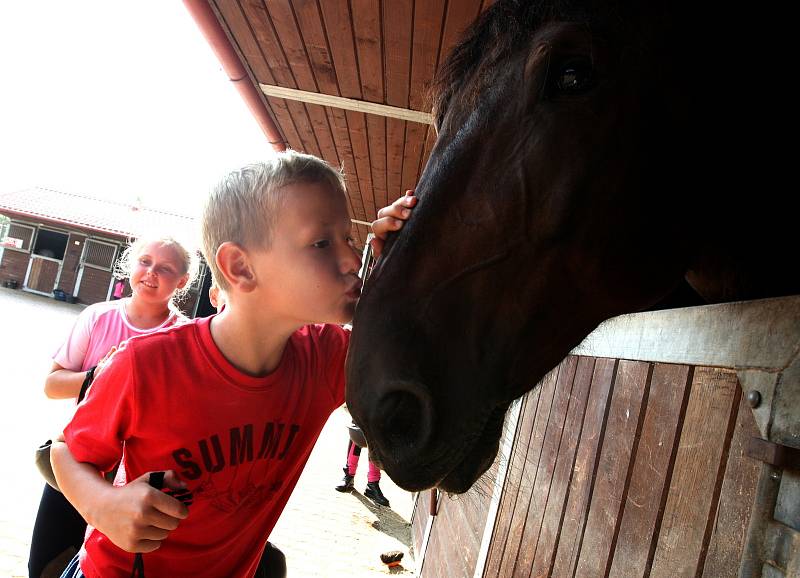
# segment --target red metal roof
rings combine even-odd
[[[8,213],[33,219],[44,219],[65,225],[89,229],[114,236],[135,237],[149,234],[170,235],[189,240],[195,240],[195,219],[188,216],[112,201],[36,187],[10,192],[0,192],[0,212]]]

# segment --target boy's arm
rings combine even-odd
[[[94,466],[75,460],[62,436],[51,445],[51,462],[56,479],[62,492],[86,521],[106,536],[117,546],[128,552],[150,552],[159,548],[162,542],[188,515],[188,509],[182,502],[149,485],[149,472],[121,487],[113,486],[103,478]],[[185,489],[185,484],[178,479],[176,474],[171,470],[165,475],[164,488]]]
[[[407,190],[404,196],[398,199],[390,205],[379,210],[377,215],[378,217],[372,224],[372,230],[374,234],[371,244],[375,257],[380,256],[386,239],[390,231],[396,231],[402,228],[405,222],[410,216],[413,208],[417,204],[417,199],[414,195],[414,190]]]

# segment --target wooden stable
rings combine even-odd
[[[417,564],[421,577],[671,577],[797,576],[800,538],[800,477],[795,467],[777,468],[748,456],[752,438],[770,439],[773,432],[798,442],[798,352],[800,348],[800,297],[777,299],[629,315],[607,321],[509,411],[501,454],[485,478],[464,496],[439,496],[435,516],[431,516],[430,492],[418,495],[412,525]],[[787,409],[795,424],[778,432],[773,413]],[[795,397],[782,409],[776,405],[776,388]]]

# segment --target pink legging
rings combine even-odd
[[[348,442],[347,465],[348,475],[355,476],[357,469],[362,448],[351,441]],[[368,482],[376,482],[380,480],[381,476],[381,470],[368,460],[369,466],[367,478]]]

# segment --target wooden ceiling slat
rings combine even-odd
[[[411,48],[413,21],[413,0],[383,1],[382,25],[383,29],[384,70],[385,95],[386,103],[393,106],[408,108],[408,98],[410,82]],[[388,200],[392,201],[402,194],[402,177],[406,130],[406,122],[391,118],[386,118],[386,183]]]
[[[366,221],[367,217],[361,196],[359,184],[355,174],[355,163],[345,111],[339,109],[325,108],[333,132],[334,140],[340,160],[341,159],[348,185],[348,191],[351,198],[351,205],[353,209],[353,218]]]
[[[393,106],[408,108],[413,8],[413,0],[393,0],[383,2],[383,21],[385,87],[386,103]]]
[[[273,76],[275,83],[292,88],[298,88],[294,76],[276,32],[269,12],[263,3],[259,0],[242,0],[241,4],[242,10]],[[302,151],[321,157],[321,151],[306,108],[304,104],[291,101],[286,101],[288,109],[292,117],[294,125],[302,143]]]
[[[374,115],[366,115],[367,125],[367,129],[370,151],[370,161],[372,174],[373,196],[376,209],[386,206],[388,203],[386,164],[386,120],[382,117]]]
[[[388,199],[392,201],[403,194],[402,185],[402,180],[403,160],[405,143],[406,123],[407,122],[387,117],[386,122],[387,137],[386,135],[387,151],[386,157],[387,191]]]
[[[368,141],[365,114],[352,111],[346,111],[346,114],[354,156],[356,173],[367,220],[372,220],[376,213],[375,202],[373,195],[372,173],[370,163],[370,150]]]
[[[326,94],[340,96],[336,75],[323,24],[319,7],[316,0],[292,0],[292,5],[310,62],[313,73],[320,92]]]
[[[407,123],[406,130],[406,140],[404,150],[401,187],[403,190],[408,189],[414,189],[419,178],[419,170],[421,157],[428,126],[417,123]]]
[[[436,139],[436,132],[435,127],[429,126],[427,131],[420,163],[419,174],[421,175],[429,157]]]
[[[344,0],[326,0],[319,3],[323,19],[323,23],[333,60],[340,96],[358,99],[362,98],[360,83],[358,73],[358,66],[354,47],[352,23],[348,2]]]
[[[354,42],[354,34],[349,4],[346,0],[327,0],[319,4],[324,28],[335,69],[339,93],[342,97],[361,99],[362,93]],[[373,197],[371,172],[364,114],[352,111],[344,111],[353,153],[353,164],[349,167],[345,167],[347,172],[353,172],[359,185],[358,189],[364,214],[363,220],[372,220],[375,210],[375,201]]]
[[[460,0],[448,2],[447,9],[438,58],[438,62],[437,69],[441,66],[447,56],[459,40],[464,31],[476,20],[481,10],[481,0]]]
[[[275,117],[279,127],[287,142],[290,148],[297,150],[302,150],[302,142],[295,126],[287,105],[287,101],[278,98],[268,97],[267,101]]]
[[[436,68],[443,27],[444,15],[444,0],[422,0],[415,3],[411,66],[409,104],[411,109],[430,111],[429,90]]]
[[[352,0],[352,14],[355,44],[359,68],[362,95],[365,100],[377,103],[384,104],[384,93],[381,33],[381,16],[379,0]]]
[[[246,18],[239,5],[235,2],[217,2],[215,4],[218,13],[221,17],[223,26],[228,29],[235,45],[245,60],[244,64],[251,71],[257,82],[265,82],[274,83],[275,79],[263,55],[257,40]],[[265,98],[270,111],[285,139],[293,148],[299,145],[300,141],[296,131],[285,101],[281,99]]]
[[[287,61],[289,71],[296,84],[296,88],[307,91],[318,92],[318,87],[306,52],[306,48],[291,5],[288,0],[273,0],[267,4],[268,12],[275,34],[276,39],[280,44]],[[339,161],[327,117],[323,107],[318,105],[306,104],[305,108],[322,157],[333,165],[338,165]]]

